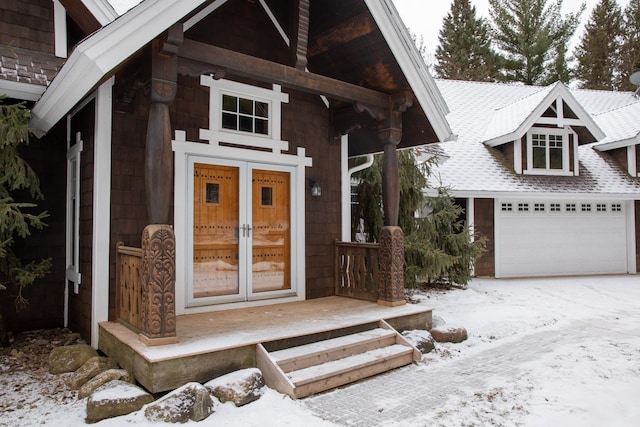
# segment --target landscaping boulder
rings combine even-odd
[[[88,360],[78,369],[66,378],[65,377],[65,382],[70,389],[76,390],[100,373],[109,369],[113,369],[117,368],[117,363],[112,359],[106,357],[94,356]]]
[[[145,416],[148,420],[156,422],[184,423],[190,420],[195,421],[201,421],[205,419],[214,412],[213,405],[213,400],[207,389],[202,385],[195,382],[191,382],[177,389],[154,402],[145,408]]]
[[[52,374],[60,374],[69,372],[73,372],[80,368],[90,358],[98,356],[97,351],[87,344],[75,344],[77,345],[62,346],[54,348],[49,355],[49,372]]]
[[[402,332],[402,336],[415,347],[423,354],[431,352],[435,347],[435,340],[429,332],[425,330],[408,330]]]
[[[115,380],[107,383],[99,387],[87,400],[87,413],[86,422],[93,423],[106,419],[129,414],[139,410],[146,404],[153,402],[153,396],[141,388],[135,385],[125,381]]]
[[[261,371],[256,368],[247,368],[230,373],[214,379],[204,384],[210,393],[223,403],[231,401],[237,406],[241,406],[259,399],[263,393],[263,389],[265,385],[264,379]]]
[[[468,338],[468,334],[465,328],[459,326],[444,324],[433,328],[429,331],[434,339],[438,342],[443,343],[443,342],[458,343],[464,341]]]
[[[134,384],[135,381],[128,371],[121,369],[109,369],[98,374],[84,384],[79,388],[77,397],[79,400],[87,397],[93,393],[97,388],[111,381],[120,380]]]

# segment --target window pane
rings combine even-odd
[[[550,166],[549,164],[550,169],[563,169],[563,153],[562,148],[550,148],[549,154],[550,158]]]
[[[239,103],[239,110],[240,114],[253,115],[253,101],[248,99],[242,98],[240,98]]]
[[[239,126],[238,130],[246,132],[253,132],[253,121],[252,117],[243,116],[239,116]]]
[[[237,112],[237,97],[232,96],[228,95],[223,95],[223,102],[222,109],[225,111]]]
[[[268,135],[268,121],[266,120],[256,118],[255,121],[255,128],[254,132],[257,134]]]
[[[238,128],[237,119],[237,115],[228,113],[223,113],[222,116],[222,128],[225,129],[237,130]]]
[[[258,102],[256,100],[255,105],[255,116],[257,117],[261,117],[268,118],[269,116],[268,107],[268,103]]]
[[[533,168],[542,169],[546,169],[546,149],[543,147],[534,147],[533,150]]]

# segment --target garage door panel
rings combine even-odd
[[[576,211],[567,211],[565,203],[553,201],[563,207],[561,212],[541,211],[497,211],[496,246],[499,250],[496,259],[496,271],[500,277],[510,277],[613,273],[627,273],[626,217],[622,211],[612,211],[611,206],[621,206],[622,202],[606,203],[581,202],[575,203]],[[585,205],[590,206],[590,211],[580,210]],[[529,206],[544,202],[530,201]],[[512,202],[513,206],[518,206],[518,202]]]

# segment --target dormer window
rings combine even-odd
[[[525,173],[530,174],[567,175],[571,174],[569,160],[570,156],[568,134],[564,129],[544,128],[532,128],[527,134],[527,167]]]

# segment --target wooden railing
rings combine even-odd
[[[116,246],[116,312],[118,320],[139,332],[143,329],[143,318],[142,295],[143,290],[142,275],[142,262],[143,252],[141,248],[130,247],[124,246],[124,242],[118,242]]]
[[[378,301],[379,293],[378,289],[379,283],[379,263],[378,259],[379,245],[370,243],[335,242],[335,269],[336,295],[372,301]]]

